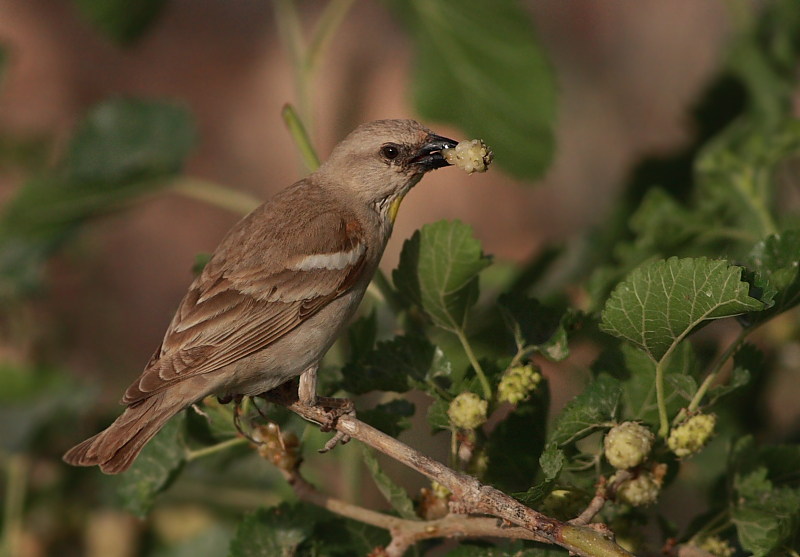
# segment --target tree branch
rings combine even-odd
[[[358,440],[434,480],[447,488],[464,509],[471,513],[492,515],[527,531],[525,538],[558,545],[581,557],[630,557],[629,553],[592,528],[572,525],[551,518],[529,508],[502,492],[490,486],[484,485],[471,476],[457,472],[349,415],[338,417],[334,427],[341,433]],[[409,544],[424,538],[410,532],[426,531],[431,524],[420,521],[404,521],[391,516],[381,520],[392,520],[392,525],[403,525],[398,529],[388,527],[393,534],[393,551],[398,551]],[[303,405],[296,400],[276,400],[270,397],[272,401],[283,405],[308,420],[320,424],[330,423],[330,415],[322,408]],[[482,522],[460,522],[451,518],[457,525],[446,531],[454,534],[469,524],[473,526],[468,535],[495,535],[504,529],[482,530],[489,524]],[[378,520],[371,512],[361,508],[359,514],[372,520]],[[321,494],[323,506],[330,504],[334,501]],[[441,533],[431,534],[426,537],[441,537]],[[348,512],[354,509],[338,506]],[[336,505],[349,505],[338,501]],[[487,531],[492,533],[474,533]]]

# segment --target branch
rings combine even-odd
[[[445,486],[468,512],[476,514],[488,514],[520,527],[536,537],[538,541],[558,545],[581,557],[630,557],[629,553],[591,528],[571,525],[551,518],[529,508],[499,490],[482,484],[475,478],[455,471],[349,415],[338,417],[334,427],[342,434],[354,438],[383,453]],[[278,402],[308,420],[322,425],[330,422],[330,415],[322,408],[303,405],[296,400],[276,400],[270,396],[271,401]],[[408,547],[408,543],[401,538],[397,543],[397,547]],[[418,521],[409,521],[416,527]]]
[[[319,491],[309,483],[296,471],[281,469],[281,473],[291,486],[299,499],[326,509],[337,514],[377,527],[389,530],[392,536],[392,542],[386,549],[388,557],[402,557],[408,548],[420,541],[433,538],[474,537],[493,537],[515,539],[525,539],[542,542],[547,541],[526,529],[518,527],[504,527],[498,523],[498,519],[471,517],[464,515],[450,514],[443,518],[435,520],[410,520],[377,512],[333,498]]]

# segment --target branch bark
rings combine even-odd
[[[469,513],[492,515],[518,527],[527,534],[519,537],[558,545],[581,557],[632,557],[629,553],[592,528],[573,525],[553,519],[527,507],[504,493],[490,486],[484,485],[471,476],[457,472],[349,415],[338,417],[334,426],[339,432],[366,444],[445,486]],[[392,550],[399,550],[413,542],[424,538],[411,533],[419,524],[424,529],[431,526],[430,522],[406,521],[392,517],[385,517],[393,521],[389,527],[393,535]],[[331,416],[322,408],[304,405],[296,401],[277,401],[271,398],[273,402],[280,403],[309,421],[319,424],[328,424]],[[449,522],[433,521],[449,528],[470,528],[469,535],[496,535],[499,529],[485,530],[487,523],[458,521],[458,515]],[[371,520],[384,520],[363,512],[384,516],[379,513],[359,508],[362,516]],[[325,500],[319,500],[324,505],[333,504],[333,500],[319,493]],[[426,537],[442,537],[440,532]],[[488,520],[463,517],[470,520]],[[453,533],[457,530],[444,530]]]

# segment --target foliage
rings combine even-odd
[[[429,223],[406,240],[391,282],[380,275],[382,302],[350,327],[341,357],[321,379],[325,390],[357,397],[359,419],[394,437],[405,434],[425,411],[430,431],[448,444],[450,464],[552,516],[574,518],[615,471],[603,455],[603,435],[618,423],[633,420],[656,435],[647,460],[630,471],[631,477],[647,477],[658,492],[686,493],[686,468],[693,470],[692,490],[705,500],[686,517],[670,515],[675,507],[636,508],[610,497],[597,517],[640,550],[660,548],[663,542],[646,523],[659,524],[667,537],[696,545],[712,535],[758,557],[800,552],[800,446],[758,444],[763,386],[780,364],[775,355],[798,336],[796,308],[800,301],[800,220],[783,206],[777,171],[800,152],[800,124],[791,114],[800,50],[800,8],[795,0],[778,0],[753,13],[731,39],[730,52],[712,93],[734,85],[747,99],[723,121],[710,122],[708,105],[697,108],[698,143],[672,163],[689,169],[676,186],[664,162],[647,166],[663,174],[639,173],[606,224],[587,239],[591,254],[549,248],[515,276],[481,291],[491,261],[470,226],[459,221]],[[35,295],[47,287],[47,262],[99,216],[123,209],[178,177],[196,142],[191,115],[179,102],[108,98],[87,111],[61,154],[43,160],[4,206],[0,226],[0,309],[10,321],[34,306]],[[481,136],[494,149],[499,169],[530,180],[544,173],[554,154],[555,78],[526,11],[517,1],[439,0],[389,1],[416,49],[412,89],[415,106],[423,118],[455,125],[469,136]],[[132,468],[117,481],[98,486],[90,473],[73,472],[59,497],[78,499],[85,489],[116,493],[124,509],[144,518],[176,484],[207,486],[206,493],[232,481],[244,493],[269,488],[275,499],[284,481],[239,437],[231,407],[208,399],[200,409],[176,417],[148,444]],[[222,497],[192,495],[216,520],[214,527],[181,548],[144,548],[148,555],[188,554],[230,542],[230,555],[365,555],[391,543],[391,533],[283,494],[280,502],[244,513],[226,508]],[[59,452],[59,434],[92,420],[79,412],[92,394],[37,358],[9,359],[0,363],[0,449],[10,456]],[[167,2],[161,0],[137,3],[78,0],[76,6],[95,27],[122,45],[146,34]],[[396,517],[419,522],[420,502],[369,452],[339,448],[325,455],[324,473],[362,463]],[[666,443],[670,433],[699,412],[716,415],[716,437],[697,454],[679,460]],[[547,378],[572,368],[575,350],[593,357],[582,391],[553,415]],[[494,545],[464,541],[446,555],[541,555],[566,552],[520,541]],[[475,427],[456,427],[448,412],[454,399],[467,392],[489,419]],[[296,417],[260,402],[246,403],[242,427],[259,413],[288,432],[303,428]],[[504,403],[497,392],[502,380],[521,369],[544,376]],[[559,291],[536,298],[556,264],[563,264]],[[320,20],[331,26],[346,12],[347,2],[333,0]],[[715,320],[733,335],[698,332]],[[322,24],[311,44],[323,44],[331,31]],[[320,444],[321,437],[307,430],[304,445]],[[0,165],[18,163],[1,148]],[[24,510],[9,504],[7,522]],[[429,547],[423,543],[413,550],[423,556]],[[288,434],[277,443],[294,447]]]

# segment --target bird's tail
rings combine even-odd
[[[123,472],[129,468],[143,447],[167,422],[171,418],[186,406],[186,402],[170,393],[163,391],[128,407],[122,415],[105,430],[69,450],[62,459],[69,464],[77,466],[89,466],[98,465],[103,473],[114,474]]]

